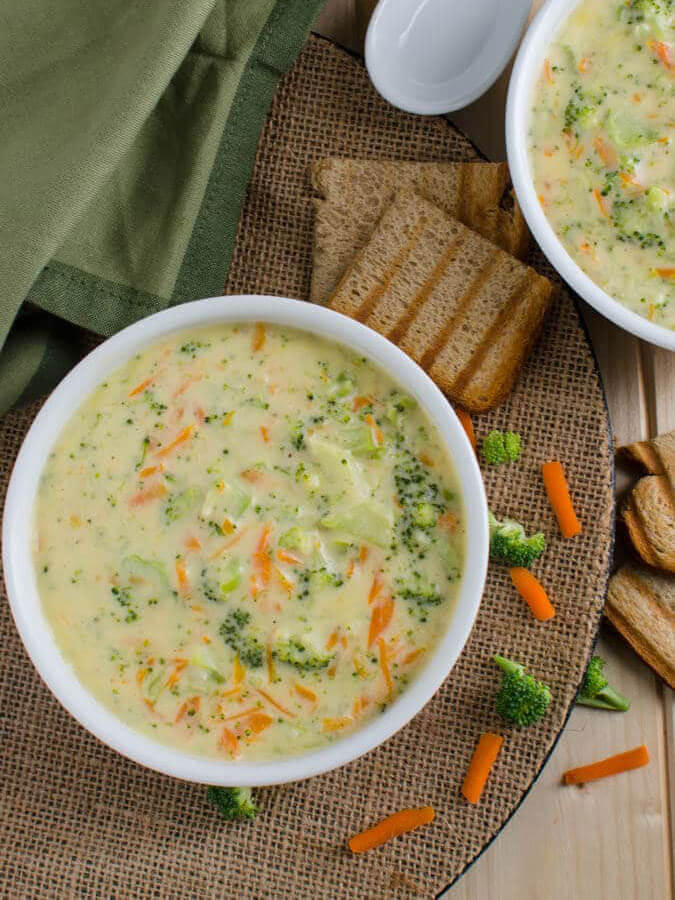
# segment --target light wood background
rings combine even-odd
[[[534,788],[507,827],[461,880],[446,894],[446,900],[671,900],[675,897],[673,827],[675,811],[675,703],[673,694],[607,624],[602,629],[598,651],[605,657],[612,682],[633,701],[630,711],[623,714],[576,708],[552,756]],[[603,376],[615,439],[621,444],[675,428],[675,355],[630,337],[586,306],[585,315]],[[507,79],[505,75],[483,98],[451,117],[491,159],[504,159],[503,114]],[[559,781],[564,770],[644,743],[648,746],[652,762],[646,768],[580,788],[563,788]],[[318,31],[355,50],[362,51],[363,37],[375,0],[329,0],[315,25]],[[619,496],[630,481],[627,471],[616,471]],[[535,0],[533,10],[542,3]]]

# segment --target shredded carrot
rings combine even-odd
[[[295,682],[294,685],[295,690],[298,695],[314,703],[317,699],[317,695],[315,692],[298,682]]]
[[[480,735],[479,740],[466,773],[461,792],[468,801],[475,804],[479,800],[486,783],[487,779],[497,757],[504,739],[499,735],[492,733],[485,733]]]
[[[150,466],[142,469],[139,473],[139,477],[142,479],[149,477],[154,474],[158,471],[161,471],[161,466]]]
[[[191,384],[198,382],[204,377],[200,375],[193,374],[188,376],[172,395],[172,399],[176,399],[180,396],[187,391]]]
[[[356,718],[362,711],[366,709],[370,702],[369,698],[364,695],[354,701],[353,708],[353,714]]]
[[[449,511],[447,511],[438,517],[437,523],[439,527],[451,533],[456,531],[459,521],[456,515]]]
[[[128,397],[134,397],[146,390],[149,386],[153,383],[155,376],[151,376],[144,380],[139,384],[130,392],[129,391]]]
[[[202,549],[202,545],[198,538],[193,536],[189,536],[185,541],[185,545],[186,549],[191,550],[197,551]]]
[[[136,679],[138,684],[141,685],[147,676],[149,672],[149,668],[142,668],[137,672]]]
[[[578,64],[578,71],[583,74],[588,70],[590,63],[590,59],[587,57],[582,57]]]
[[[355,567],[355,563],[354,559],[350,559],[346,571],[346,576],[349,580],[353,575]]]
[[[187,664],[187,660],[177,660],[174,668],[167,679],[166,686],[171,687],[177,683],[180,678],[180,674]]]
[[[544,73],[546,80],[549,84],[553,84],[554,82],[552,68],[551,64],[550,59],[546,58],[544,62]]]
[[[241,686],[237,686],[221,693],[220,697],[224,699],[225,698],[237,695],[241,692]]]
[[[369,606],[378,597],[384,585],[383,580],[379,572],[375,572],[369,593],[368,600]]]
[[[230,519],[226,517],[223,521],[221,525],[221,529],[225,535],[230,535],[234,533],[236,529],[236,527]]]
[[[383,434],[372,414],[367,414],[364,419],[371,429],[373,436],[374,443],[378,446],[382,445],[384,441]]]
[[[262,689],[257,688],[258,693],[262,696],[273,706],[285,715],[291,718],[295,718],[295,714],[289,710],[267,692]]]
[[[276,556],[279,561],[295,566],[299,566],[303,565],[302,559],[286,550],[279,548],[276,552]]]
[[[179,588],[181,593],[186,594],[189,592],[189,582],[185,565],[183,561],[179,559],[180,560],[176,560],[175,567]]]
[[[237,736],[229,728],[224,727],[221,734],[220,743],[232,756],[237,756],[239,753],[239,749]]]
[[[599,208],[601,213],[605,218],[609,218],[609,214],[606,205],[605,200],[600,191],[597,187],[593,189],[593,195]]]
[[[606,167],[613,170],[618,166],[618,158],[616,152],[612,146],[605,141],[599,135],[593,140],[593,145],[602,161]]]
[[[350,850],[354,853],[364,852],[375,848],[400,835],[432,822],[435,815],[433,808],[428,806],[417,809],[406,809],[389,816],[381,821],[376,825],[351,838],[348,843]]]
[[[528,569],[521,567],[516,567],[508,569],[514,585],[521,596],[529,606],[534,616],[541,621],[546,621],[554,617],[555,611],[547,596],[545,589]]]
[[[262,438],[265,443],[269,443],[270,437],[269,430],[266,426],[262,425],[260,427],[260,431]]]
[[[262,529],[256,548],[254,555],[254,563],[258,569],[259,579],[263,587],[267,586],[270,580],[272,569],[272,564],[267,549],[271,532],[271,525],[267,524]]]
[[[177,723],[182,720],[189,711],[194,710],[195,713],[200,709],[200,697],[196,696],[185,701],[180,707],[177,713],[175,721]]]
[[[255,734],[259,734],[273,723],[274,719],[266,713],[256,711],[247,717],[246,726]]]
[[[338,630],[336,628],[331,634],[328,638],[326,644],[326,649],[330,650],[336,645],[338,640],[339,634]]]
[[[375,605],[372,612],[369,631],[368,642],[368,647],[371,647],[377,639],[388,626],[393,616],[394,608],[394,599],[390,596],[384,599],[384,601]]]
[[[362,564],[367,560],[369,551],[368,552],[368,547],[364,545],[360,547],[359,554],[359,563]]]
[[[252,707],[238,712],[228,716],[222,719],[221,721],[231,721],[243,719],[254,713],[258,712],[258,707]]]
[[[655,268],[654,273],[658,276],[662,278],[672,279],[675,278],[675,267],[667,267],[665,268]]]
[[[206,644],[210,644],[212,641],[210,636],[206,634],[205,633],[202,637],[202,642]]]
[[[639,191],[644,191],[644,186],[637,181],[628,173],[622,171],[620,173],[620,177],[622,184],[625,189],[629,187]]]
[[[240,472],[240,476],[251,483],[257,483],[264,479],[264,473],[257,469],[247,469]]]
[[[252,341],[252,352],[259,352],[263,347],[266,340],[266,334],[265,325],[259,322],[255,324]]]
[[[472,420],[467,412],[459,408],[456,408],[455,412],[462,425],[473,448],[476,449],[476,438]]]
[[[548,498],[555,513],[562,533],[565,538],[569,538],[581,533],[582,528],[574,510],[567,481],[564,472],[562,464],[558,461],[553,461],[542,464],[542,475]]]
[[[421,655],[425,653],[426,648],[422,647],[408,653],[403,659],[402,662],[403,665],[409,665],[416,661]]]
[[[324,718],[322,722],[322,729],[326,732],[331,732],[339,730],[346,727],[354,721],[350,715],[337,718]]]
[[[194,411],[195,417],[200,424],[203,424],[205,420],[205,412],[201,406],[197,406]]]
[[[357,412],[364,407],[370,405],[372,402],[372,398],[365,396],[356,396],[353,401],[352,408],[354,412]]]
[[[670,54],[670,47],[666,42],[650,40],[646,42],[646,43],[650,50],[652,50],[657,56],[662,65],[669,71],[675,68],[675,64],[671,61]]]
[[[169,492],[164,484],[158,483],[142,491],[138,492],[131,497],[128,504],[133,507],[143,506],[152,501],[165,496]]]
[[[295,586],[294,582],[287,578],[283,572],[278,566],[274,565],[273,568],[274,573],[281,586],[287,593],[291,594],[295,591]]]
[[[233,668],[233,678],[235,685],[239,685],[244,680],[245,674],[245,670],[239,658],[239,655],[237,654],[234,659]]]
[[[645,766],[649,763],[649,754],[647,748],[644,744],[636,748],[604,759],[588,765],[579,767],[566,771],[563,775],[563,782],[568,785],[584,783],[617,774],[637,768]]]
[[[211,555],[210,559],[214,559],[221,555],[224,552],[238,543],[250,529],[250,525],[241,529],[234,534],[229,541],[224,544],[216,551]]]
[[[380,669],[381,669],[387,688],[389,698],[391,698],[393,691],[393,684],[388,663],[386,643],[383,638],[378,638],[379,659]]]
[[[158,458],[163,458],[170,454],[175,449],[182,444],[189,440],[189,439],[195,426],[189,425],[184,428],[174,440],[165,447],[157,452],[155,455]]]

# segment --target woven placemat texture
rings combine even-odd
[[[520,464],[484,474],[490,503],[496,514],[508,514],[550,535],[549,549],[536,570],[556,604],[556,619],[538,624],[515,593],[505,570],[492,566],[477,623],[461,658],[439,693],[410,725],[379,749],[340,770],[303,783],[259,791],[264,810],[254,822],[229,826],[206,804],[204,789],[147,771],[108,750],[66,714],[36,676],[12,624],[4,594],[0,610],[0,781],[0,894],[4,897],[237,898],[398,898],[432,897],[457,877],[496,834],[531,785],[562,728],[591,651],[605,596],[612,532],[612,463],[606,408],[596,367],[572,299],[563,292],[513,395],[504,406],[475,420],[480,435],[497,426],[522,432],[526,448]],[[303,298],[309,295],[312,217],[308,165],[325,155],[424,160],[475,160],[472,145],[443,120],[411,117],[395,110],[377,97],[360,62],[324,40],[312,38],[279,90],[262,138],[225,293],[276,293]],[[522,661],[551,684],[554,700],[542,723],[522,732],[511,731],[495,716],[493,699],[499,678],[490,658],[496,651]],[[429,803],[438,811],[434,824],[358,858],[345,849],[345,838],[391,811]],[[585,531],[571,543],[562,541],[541,484],[539,463],[556,457],[564,460]],[[462,777],[480,731],[499,730],[507,739],[479,806],[471,807],[458,795]],[[7,415],[0,425],[0,484],[3,494],[20,443],[37,406]],[[545,271],[541,254],[533,253],[531,263]]]

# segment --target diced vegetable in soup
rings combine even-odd
[[[534,93],[530,127],[530,155],[535,185],[542,208],[570,255],[599,286],[632,310],[669,329],[675,328],[675,158],[672,151],[675,134],[675,37],[673,0],[582,0],[552,42]]]
[[[461,494],[449,455],[427,414],[382,371],[341,346],[290,329],[260,325],[224,326],[171,336],[141,353],[102,383],[66,426],[43,471],[35,514],[35,562],[43,605],[62,651],[84,685],[127,724],[173,747],[210,757],[260,759],[292,755],[331,742],[380,714],[417,674],[450,622],[461,576],[465,534]]]

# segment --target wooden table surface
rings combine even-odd
[[[602,629],[598,650],[606,659],[612,682],[633,701],[625,715],[577,707],[542,775],[510,823],[465,876],[446,895],[447,900],[663,900],[675,898],[673,824],[675,812],[675,697],[607,623]],[[603,376],[615,439],[619,445],[675,428],[675,355],[633,338],[585,306],[585,317]],[[503,117],[506,75],[483,98],[451,117],[491,159],[504,159]],[[564,769],[631,748],[643,742],[648,746],[652,762],[644,769],[577,789],[561,788],[560,776]],[[315,29],[360,52],[374,0],[328,0]],[[617,470],[617,489],[619,496],[629,482],[628,472]]]

